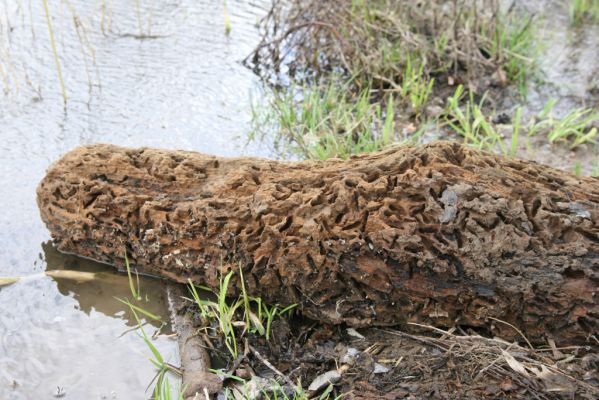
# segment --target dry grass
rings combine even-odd
[[[599,394],[599,387],[595,381],[598,377],[597,370],[591,366],[597,363],[596,354],[590,353],[591,348],[579,346],[557,347],[553,341],[549,341],[547,347],[535,348],[523,337],[526,347],[495,338],[490,338],[463,332],[457,334],[455,328],[447,331],[426,325],[409,324],[425,332],[427,336],[399,331],[379,330],[388,335],[398,336],[410,342],[420,342],[427,348],[437,349],[434,363],[431,359],[431,364],[443,364],[447,370],[453,365],[455,374],[464,385],[476,382],[499,382],[499,389],[507,393],[516,389],[527,398],[545,399],[562,398],[574,398],[595,399]],[[395,360],[385,360],[391,362],[399,363]]]

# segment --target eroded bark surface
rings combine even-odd
[[[122,267],[125,245],[134,264],[147,273],[185,283],[189,277],[196,283],[217,287],[220,274],[241,264],[249,293],[272,303],[299,303],[304,315],[331,323],[347,323],[354,326],[399,324],[409,322],[448,326],[458,324],[487,327],[504,338],[518,336],[512,327],[488,317],[500,319],[521,329],[531,340],[540,341],[549,335],[562,343],[584,342],[599,329],[599,180],[583,178],[532,163],[502,158],[451,143],[441,142],[419,147],[402,147],[345,161],[288,163],[250,158],[227,159],[190,152],[123,148],[107,145],[78,147],[52,166],[37,190],[41,214],[60,249]]]

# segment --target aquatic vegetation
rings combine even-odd
[[[172,399],[180,400],[184,400],[184,395],[183,397],[184,390],[179,390],[171,385],[170,381],[167,375],[163,375],[163,376],[159,378],[157,383],[155,386],[153,396],[153,400],[174,400]]]
[[[126,299],[114,298],[118,301],[124,304],[129,307],[132,311],[138,312],[151,319],[155,321],[162,321],[162,318],[130,302],[130,301]]]
[[[227,1],[225,0],[223,2],[223,13],[225,29],[225,34],[228,36],[231,32],[232,26],[231,28],[231,23],[229,14],[228,10]]]
[[[61,65],[59,60],[58,53],[55,41],[53,28],[52,27],[51,19],[47,2],[47,0],[42,0],[45,12],[47,25],[49,33],[50,41],[54,57],[58,78],[60,83],[62,96],[65,104],[67,103],[67,96],[66,89],[62,73]]]
[[[163,322],[159,329],[150,338],[144,328],[145,323],[138,315],[142,315],[155,321],[162,322],[162,318],[139,306],[134,304],[127,299],[115,298],[116,300],[126,305],[137,323],[136,330],[146,346],[150,350],[152,357],[148,359],[158,371],[147,387],[151,386],[154,381],[156,381],[153,392],[152,400],[171,400],[173,399],[182,400],[184,389],[177,389],[172,386],[169,379],[168,374],[172,372],[178,375],[182,374],[178,368],[167,362],[156,346],[152,342],[153,337],[159,332],[165,324]],[[134,284],[127,254],[125,250],[125,262],[131,294],[136,301],[141,301],[142,298],[137,273],[137,285]]]
[[[157,371],[155,376],[148,386],[152,385],[153,382],[156,381],[153,397],[154,400],[172,400],[174,391],[176,392],[175,399],[181,399],[183,395],[184,390],[172,388],[168,376],[170,372],[181,375],[181,371],[176,367],[166,361],[164,357],[152,342],[152,340],[145,331],[144,324],[136,312],[140,311],[145,315],[151,314],[150,313],[126,301],[120,300],[129,306],[132,314],[137,322],[137,330],[153,357],[148,360],[153,364]]]
[[[168,375],[170,372],[181,376],[181,370],[168,362],[151,340],[157,335],[165,324],[163,322],[159,329],[150,337],[146,332],[144,328],[145,322],[139,317],[142,315],[155,321],[162,322],[161,317],[156,315],[133,303],[126,299],[114,298],[118,301],[126,305],[129,309],[137,324],[135,329],[152,355],[149,360],[158,371],[148,386],[149,388],[155,380],[156,382],[154,387],[153,396],[153,400],[160,400],[183,399],[182,394],[184,390],[178,390],[172,387]],[[125,256],[131,293],[136,298],[141,299],[139,287],[135,288],[133,284],[131,275],[129,269],[127,257]],[[177,394],[173,398],[173,392]]]

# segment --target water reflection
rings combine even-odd
[[[71,255],[66,255],[58,252],[52,243],[49,241],[42,244],[47,266],[46,271],[61,271],[90,273],[89,278],[85,274],[83,279],[78,279],[77,274],[51,275],[56,283],[58,291],[65,296],[70,296],[78,302],[78,309],[86,313],[99,312],[107,316],[121,318],[130,326],[136,326],[137,322],[126,305],[116,299],[124,299],[133,301],[127,275],[117,272],[113,267],[101,264],[91,260],[84,259]],[[135,287],[139,284],[143,297],[141,301],[134,302],[134,304],[153,314],[162,318],[167,323],[169,319],[168,310],[168,301],[163,281],[153,278],[139,276],[133,278]],[[148,322],[160,328],[161,323],[148,318]]]
[[[39,219],[34,190],[49,164],[77,145],[98,142],[129,146],[148,146],[185,149],[230,156],[243,153],[244,138],[251,117],[249,93],[259,85],[256,77],[239,63],[261,39],[254,24],[267,13],[270,0],[228,1],[232,30],[229,36],[224,35],[223,2],[189,0],[124,2],[75,0],[48,2],[69,101],[64,108],[41,0],[0,1],[0,205],[0,276],[37,276],[0,289],[0,399],[52,398],[57,386],[64,387],[67,399],[143,399],[143,391],[154,375],[145,346],[134,332],[118,337],[132,326],[131,317],[113,297],[130,297],[127,279],[108,268],[88,261],[58,254],[48,242],[48,233]],[[159,281],[143,279],[141,286],[151,301],[142,300],[144,308],[165,317],[165,293]],[[44,276],[45,269],[57,271],[93,272],[95,280],[81,280]],[[176,365],[175,344],[162,336],[156,344]],[[261,147],[246,148],[248,154],[265,155]],[[140,33],[156,38],[144,40],[135,37]]]
[[[131,298],[127,276],[114,271],[111,267],[57,252],[50,242],[43,243],[43,258],[49,271],[85,273],[94,279],[53,278],[39,273],[0,290],[0,302],[2,309],[0,316],[0,399],[50,398],[59,390],[66,392],[65,398],[79,399],[84,398],[128,399],[144,398],[143,390],[154,371],[147,359],[149,352],[136,333],[129,330],[135,323],[125,306],[114,298]],[[154,279],[140,277],[141,293],[148,293],[140,305],[153,313],[168,317],[164,286]],[[177,359],[172,339],[160,335],[154,343],[166,357],[175,363]],[[156,328],[146,325],[146,329],[150,335]]]

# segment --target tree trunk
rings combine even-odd
[[[486,328],[505,338],[518,337],[517,327],[531,340],[539,342],[550,336],[560,343],[582,343],[599,331],[599,179],[582,178],[538,164],[495,156],[453,143],[441,142],[419,147],[399,147],[383,152],[341,160],[292,163],[249,158],[221,158],[192,152],[122,148],[109,145],[93,145],[77,148],[52,165],[37,190],[41,215],[61,250],[122,267],[126,248],[132,263],[144,273],[218,288],[220,274],[242,267],[248,292],[271,303],[298,303],[304,315],[329,323],[345,323],[354,326],[406,324],[412,322],[443,326],[458,324]],[[232,293],[239,289],[239,279],[233,281]]]

